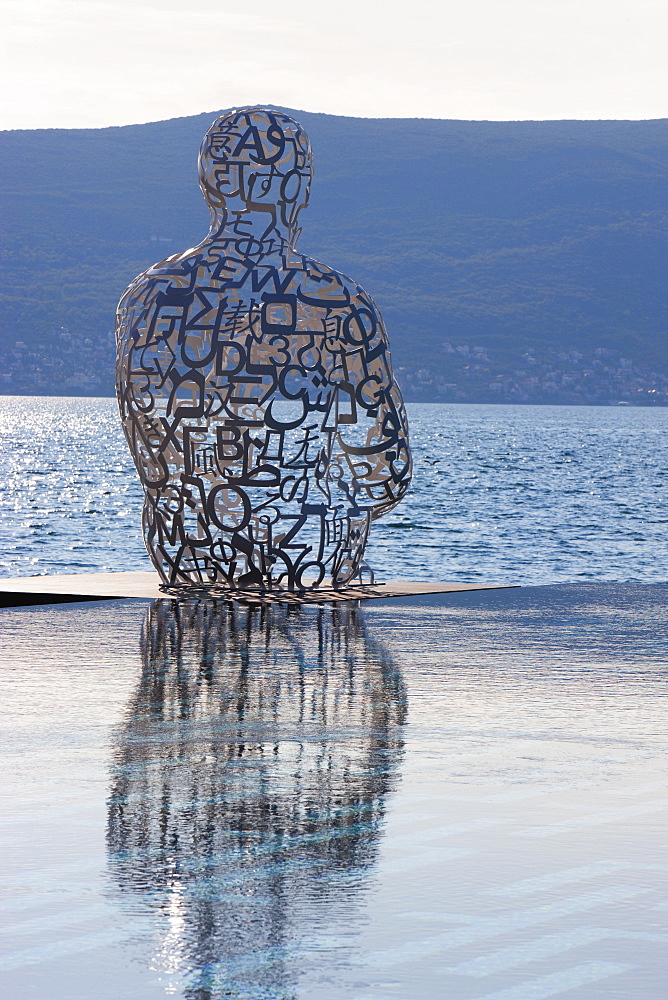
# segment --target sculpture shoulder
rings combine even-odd
[[[345,274],[336,270],[314,259],[303,257],[304,269],[299,291],[300,297],[321,305],[335,312],[340,311],[354,313],[361,309],[371,314],[376,322],[382,325],[382,319],[379,310],[371,297],[361,285]]]
[[[140,303],[147,304],[155,294],[173,289],[181,289],[191,286],[204,257],[200,247],[195,247],[180,253],[174,254],[154,264],[141,273],[127,286],[119,302],[118,310],[129,309]]]
[[[370,324],[376,329],[383,330],[380,314],[372,299],[360,285],[343,273],[294,251],[270,254],[255,260],[232,253],[206,241],[198,246],[160,261],[137,276],[124,292],[117,309],[121,326],[125,325],[126,318],[150,311],[157,305],[183,303],[199,294],[206,294],[208,301],[212,296],[233,294],[236,301],[252,308],[266,299],[284,295],[295,296],[307,312],[315,311],[344,321],[347,317]]]

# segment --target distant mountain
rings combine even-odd
[[[413,119],[355,119],[287,110],[305,125],[314,146],[316,174],[300,248],[362,282],[384,314],[401,383],[408,399],[561,402],[668,402],[668,339],[666,335],[666,220],[668,201],[668,121],[470,122]],[[151,124],[101,129],[0,132],[3,213],[0,392],[112,393],[113,386],[112,326],[116,301],[130,280],[151,263],[199,241],[208,229],[208,213],[197,186],[196,165],[199,141],[217,112]]]

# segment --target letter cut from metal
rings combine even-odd
[[[347,277],[297,251],[299,212],[307,205],[313,165],[309,140],[299,124],[287,116],[265,108],[232,110],[215,120],[203,140],[199,161],[200,184],[211,211],[211,231],[199,245],[155,264],[131,282],[117,310],[117,391],[123,427],[145,492],[143,527],[147,550],[166,588],[303,592],[311,588],[341,588],[360,580],[366,568],[364,553],[371,522],[396,506],[409,486],[411,466],[406,413],[391,366],[388,342],[381,316],[367,292]]]

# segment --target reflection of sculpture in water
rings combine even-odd
[[[190,969],[185,997],[202,1000],[220,996],[220,984],[273,988],[291,979],[290,947],[312,929],[310,915],[330,897],[349,896],[361,885],[360,875],[375,861],[386,794],[391,790],[401,755],[406,704],[403,680],[382,647],[366,635],[360,612],[349,606],[292,610],[277,606],[255,610],[214,601],[175,603],[158,600],[148,611],[142,643],[142,676],[116,740],[108,821],[108,847],[113,878],[122,891],[146,899],[166,928],[150,964],[165,974]]]
[[[321,583],[338,587],[359,578],[370,523],[397,505],[409,485],[411,466],[405,410],[392,371],[386,334],[379,312],[365,291],[353,281],[297,252],[298,214],[308,201],[312,168],[309,140],[299,125],[286,115],[258,107],[230,112],[213,122],[200,151],[200,183],[212,215],[210,234],[200,245],[152,266],[130,285],[119,303],[117,381],[121,419],[145,491],[144,535],[148,551],[165,585],[299,590]]]

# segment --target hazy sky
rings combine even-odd
[[[668,116],[668,2],[659,0],[405,0],[401,4],[363,0],[279,4],[261,0],[244,5],[221,0],[0,0],[2,45],[1,128],[80,127],[145,122],[251,103],[271,103],[305,110],[361,116],[399,116],[497,120],[534,119],[654,118]]]

